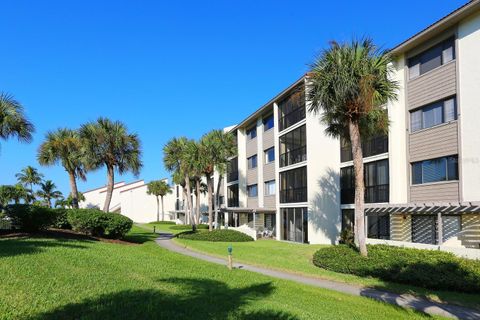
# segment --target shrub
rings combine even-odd
[[[191,230],[192,228],[192,226],[190,225],[175,225],[170,227],[168,227],[172,230]],[[196,227],[197,229],[206,230],[208,229],[208,225],[202,224],[198,224],[200,225],[196,225]]]
[[[55,214],[56,217],[52,227],[60,229],[70,229],[72,228],[69,222],[68,221],[67,215],[68,209],[62,208],[55,208],[57,209],[52,209]]]
[[[445,290],[473,293],[480,291],[480,261],[470,260],[457,257],[451,253],[436,251],[395,247],[384,245],[368,245],[369,257],[363,257],[353,248],[343,245],[321,248],[314,254],[313,262],[316,266],[336,272],[352,274],[364,277],[369,276],[379,278],[383,280],[418,286],[430,289]]]
[[[353,245],[354,247],[354,234],[352,230],[346,229],[340,233],[340,241],[338,241],[342,244],[345,244],[352,247]]]
[[[71,209],[73,210],[68,210],[67,219],[74,231],[82,232],[94,236],[114,238],[122,238],[130,230],[133,224],[133,221],[126,217],[115,213],[106,213],[97,209]]]
[[[214,230],[210,232],[208,231],[195,231],[197,232],[190,231],[184,232],[177,235],[178,239],[179,238],[191,240],[210,241],[215,242],[242,242],[253,241],[253,238],[243,233],[234,230],[222,229],[220,230]]]
[[[56,218],[56,214],[52,209],[44,207],[38,206],[34,206],[23,204],[18,204],[16,205],[10,205],[6,207],[6,215],[10,220],[13,227],[29,232],[34,232],[46,229],[54,224]]]

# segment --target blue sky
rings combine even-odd
[[[53,180],[62,192],[69,193],[68,178],[62,167],[40,167],[36,160],[37,149],[47,131],[62,127],[78,128],[80,124],[102,116],[125,122],[130,130],[138,133],[142,141],[144,167],[139,178],[150,180],[168,176],[162,161],[162,147],[173,135],[197,138],[210,129],[224,127],[240,121],[306,72],[314,57],[333,40],[348,40],[355,36],[369,35],[381,46],[389,49],[466,2],[457,0],[385,1],[122,1],[39,1],[7,0],[2,2],[0,25],[0,90],[13,94],[25,107],[27,115],[37,128],[32,144],[21,144],[16,141],[0,141],[0,184],[15,184],[15,174],[28,164],[38,167],[47,179]],[[80,191],[105,184],[106,172],[102,169],[88,174],[88,181],[79,183]],[[116,180],[133,180],[134,176],[128,174]]]

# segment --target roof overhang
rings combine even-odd
[[[468,2],[464,5],[453,11],[447,15],[401,43],[392,49],[391,52],[394,55],[402,54],[410,50],[429,39],[452,27],[462,20],[471,15],[480,9],[480,0],[473,0]]]
[[[449,202],[415,203],[393,204],[365,204],[365,212],[366,216],[392,214],[423,214],[428,215],[442,213],[442,214],[457,215],[472,213],[480,213],[480,202]]]

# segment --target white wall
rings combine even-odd
[[[320,123],[320,114],[312,114],[307,111],[306,121],[307,149],[307,160],[308,164],[307,171],[309,218],[308,240],[312,244],[333,244],[337,241],[341,227],[340,192],[340,181],[339,177],[340,171],[340,144],[339,139],[335,139],[328,137],[324,134],[325,126]]]
[[[239,207],[247,207],[246,178],[247,171],[246,148],[246,140],[245,129],[240,129],[240,127],[237,131],[238,139],[238,168],[239,202]]]
[[[79,204],[80,209],[81,208],[96,208],[103,209],[103,207],[105,200],[105,193],[102,191],[106,191],[106,186],[102,186],[104,187],[97,188],[83,193],[85,197],[85,201],[81,201]],[[114,183],[114,188],[120,187],[126,184],[124,183],[126,182],[119,182],[115,184]]]
[[[392,76],[393,80],[398,81],[400,87],[397,101],[390,102],[387,107],[388,111],[390,124],[389,131],[389,167],[390,189],[390,203],[408,203],[408,192],[409,184],[408,173],[409,167],[406,154],[407,150],[406,140],[407,120],[406,114],[405,85],[405,59],[403,55],[393,64],[396,71]]]
[[[121,191],[139,186],[144,185],[144,181],[143,180],[139,180],[131,183],[123,184],[122,186],[116,187],[113,189],[112,196],[110,204],[109,211],[114,211],[116,212],[121,210],[120,193]],[[102,197],[104,202],[105,201],[106,195],[106,189],[100,192],[100,197]],[[103,205],[99,207],[103,210]]]
[[[480,200],[480,131],[478,121],[480,118],[480,13],[461,22],[458,28],[458,51],[457,55],[459,96],[457,95],[458,101],[461,136],[461,148],[460,161],[461,179],[463,194],[463,201]]]

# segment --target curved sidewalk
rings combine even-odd
[[[434,302],[421,298],[405,294],[397,294],[370,288],[361,287],[345,283],[309,277],[250,265],[242,263],[234,263],[234,267],[281,279],[294,281],[300,283],[312,286],[329,289],[343,293],[371,298],[380,301],[392,304],[406,308],[412,308],[425,313],[433,315],[437,315],[445,317],[471,320],[476,319],[480,319],[480,311],[454,305],[444,304]],[[158,245],[168,250],[216,264],[226,265],[226,260],[197,252],[186,248],[172,241],[173,235],[168,233],[159,233],[159,237],[155,240]]]

